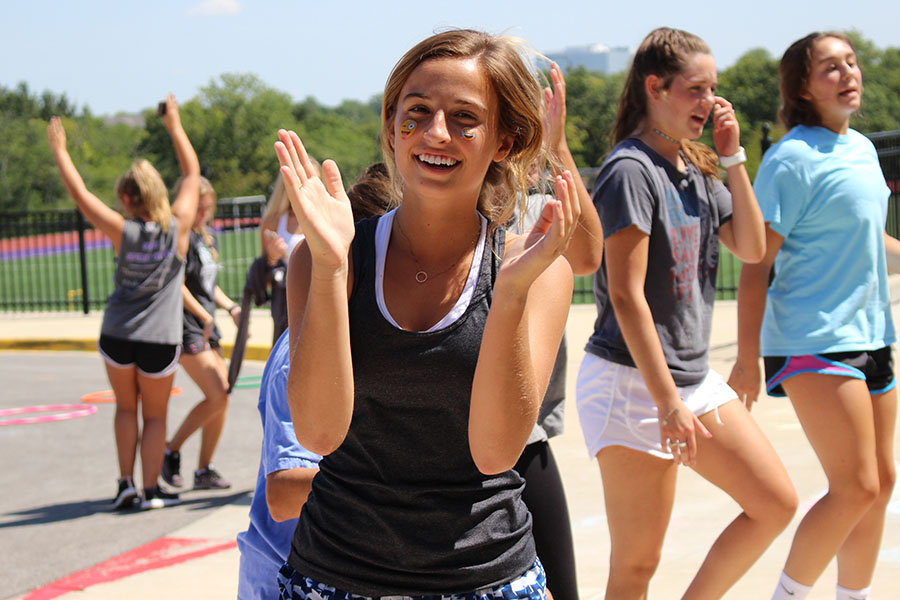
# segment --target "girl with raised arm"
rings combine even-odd
[[[897,411],[897,395],[890,345],[896,340],[891,315],[887,272],[900,272],[900,242],[884,233],[889,192],[872,142],[849,127],[850,117],[860,106],[863,89],[860,68],[850,39],[840,33],[812,33],[788,47],[779,68],[782,105],[779,115],[788,133],[766,153],[754,184],[767,226],[767,254],[761,263],[742,267],[738,296],[739,317],[738,356],[729,383],[752,403],[760,392],[759,355],[764,357],[766,389],[771,396],[787,395],[828,479],[828,492],[813,505],[800,524],[772,599],[802,600],[835,555],[838,563],[837,600],[867,599],[879,551],[886,510],[896,478],[893,444]],[[769,286],[769,274],[774,264],[776,276]]]
[[[208,223],[215,214],[217,198],[214,188],[205,177],[200,177],[198,210],[190,232],[190,242],[185,264],[185,280],[182,292],[184,305],[183,322],[183,337],[180,362],[187,373],[200,389],[205,397],[192,408],[167,444],[161,474],[165,482],[177,488],[184,486],[184,480],[180,473],[182,444],[200,428],[201,438],[197,467],[193,475],[193,489],[227,489],[231,485],[212,464],[212,459],[225,424],[228,401],[228,372],[220,342],[221,336],[214,319],[216,308],[227,309],[236,326],[240,321],[241,307],[226,295],[218,285],[218,251],[215,238],[208,229]],[[177,194],[183,180],[179,180],[175,190]]]
[[[572,271],[562,257],[580,214],[571,173],[555,177],[555,200],[548,203],[533,230],[517,237],[504,232],[517,194],[527,190],[527,171],[541,151],[541,89],[522,56],[523,47],[509,39],[464,29],[434,35],[415,46],[395,65],[386,85],[383,104],[382,144],[400,206],[383,216],[354,223],[336,164],[326,160],[320,180],[296,133],[281,131],[276,147],[293,208],[306,236],[289,263],[288,290],[291,348],[288,397],[299,443],[324,457],[299,520],[289,559],[278,576],[283,598],[306,598],[320,595],[472,597],[473,592],[507,598],[544,598],[544,579],[530,533],[530,517],[521,500],[522,478],[512,470],[533,428],[563,330],[572,291]]]
[[[170,208],[166,188],[158,172],[145,160],[138,160],[116,182],[116,193],[122,205],[122,215],[109,207],[87,189],[67,151],[65,131],[59,118],[53,116],[48,127],[48,139],[65,187],[86,219],[110,239],[117,257],[113,292],[107,300],[98,344],[116,400],[114,427],[120,474],[113,506],[118,509],[130,507],[139,497],[133,479],[136,452],[140,448],[143,482],[142,509],[159,508],[179,502],[178,496],[161,490],[157,486],[165,448],[167,407],[182,342],[182,286],[184,278],[184,262],[198,201],[199,161],[181,124],[176,99],[169,94],[162,119],[172,139],[184,181]],[[139,428],[137,412],[139,403],[144,429]]]
[[[594,201],[602,221],[606,245],[601,269],[596,273],[594,290],[599,315],[578,375],[577,405],[589,453],[597,458],[601,472],[611,540],[610,573],[605,597],[620,599],[646,599],[651,578],[657,566],[673,505],[678,464],[689,466],[732,497],[743,510],[717,538],[683,598],[720,598],[749,568],[789,522],[797,504],[795,491],[777,454],[731,388],[708,365],[709,339],[720,241],[746,263],[761,260],[765,250],[764,227],[743,162],[739,126],[730,102],[716,95],[716,66],[709,47],[696,35],[664,27],[649,33],[635,54],[620,101],[614,132],[615,145],[595,183]],[[696,141],[712,114],[713,138],[719,156]],[[726,168],[731,192],[720,182],[718,164]]]

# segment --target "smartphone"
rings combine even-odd
[[[158,116],[164,116],[166,113],[166,106],[167,106],[165,101],[163,101],[158,103],[157,112]]]

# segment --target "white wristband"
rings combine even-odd
[[[747,158],[745,150],[743,146],[740,146],[738,152],[729,156],[721,156],[719,159],[719,164],[724,168],[728,168],[746,162]]]

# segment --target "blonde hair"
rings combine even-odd
[[[268,201],[263,215],[261,219],[262,223],[277,221],[282,215],[290,210],[290,201],[284,185],[283,178],[280,171],[273,185],[273,190]],[[309,157],[316,168],[319,178],[323,177],[320,163],[315,158]]]
[[[420,42],[406,53],[395,65],[385,85],[382,112],[381,140],[384,159],[392,180],[394,197],[390,200],[393,206],[399,203],[400,182],[396,172],[395,158],[390,136],[393,126],[393,119],[403,86],[416,68],[428,60],[445,58],[477,60],[497,97],[499,138],[512,138],[512,147],[505,159],[491,164],[486,174],[478,201],[478,210],[489,220],[492,230],[509,221],[514,209],[517,193],[522,199],[527,195],[529,167],[540,157],[542,137],[541,88],[536,77],[522,55],[529,50],[521,40],[505,36],[497,36],[473,30],[459,29],[436,34]]]
[[[646,77],[656,75],[663,81],[664,89],[668,88],[675,77],[683,71],[689,58],[696,54],[712,54],[708,45],[696,35],[677,29],[662,27],[651,31],[643,41],[634,56],[620,99],[612,139],[613,146],[632,135],[647,116],[647,98],[645,85]],[[718,157],[710,148],[700,142],[681,139],[681,150],[687,160],[696,166],[704,175],[719,178]]]
[[[168,232],[172,215],[166,187],[158,171],[145,159],[138,159],[132,163],[132,167],[119,177],[115,186],[115,193],[120,199],[126,195],[130,198],[132,205],[144,212],[149,219],[159,224],[162,230]]]
[[[218,262],[218,254],[214,246],[214,239],[207,227],[208,221],[215,215],[217,207],[217,195],[214,188],[210,182],[206,177],[200,176],[198,178],[199,187],[198,194],[198,200],[206,195],[212,197],[213,207],[207,220],[200,224],[199,228],[199,232],[205,244],[208,246],[215,261]],[[185,178],[181,177],[176,181],[173,191],[173,195],[177,197],[184,179]]]

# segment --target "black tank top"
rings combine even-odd
[[[354,287],[349,300],[350,336],[355,389],[354,412],[346,439],[336,451],[324,457],[296,528],[288,561],[298,573],[346,592],[364,596],[417,595],[466,592],[506,582],[530,569],[536,558],[531,531],[531,518],[520,496],[525,483],[513,469],[490,477],[479,472],[472,459],[468,441],[468,421],[472,382],[505,235],[501,229],[486,239],[476,292],[464,314],[448,327],[431,333],[402,331],[386,321],[375,302],[375,217],[358,223],[353,244]]]

